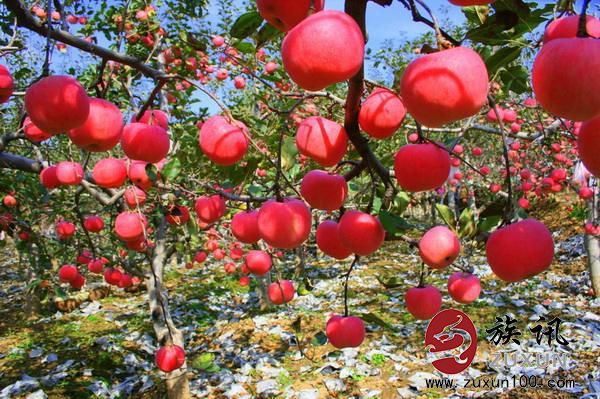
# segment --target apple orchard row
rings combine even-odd
[[[93,184],[105,188],[120,188],[130,179],[134,185],[126,189],[123,199],[130,210],[118,214],[111,228],[130,250],[144,252],[150,244],[151,225],[141,210],[146,200],[146,192],[153,184],[146,171],[146,164],[164,165],[171,147],[166,114],[159,110],[149,110],[125,124],[120,109],[106,100],[90,97],[76,79],[68,76],[48,76],[34,83],[26,91],[24,101],[27,114],[22,126],[23,135],[33,142],[41,142],[59,134],[67,134],[74,145],[88,152],[105,152],[120,146],[127,159],[103,158],[92,169]],[[402,77],[398,94],[386,88],[375,88],[361,105],[359,123],[362,131],[375,140],[386,140],[397,131],[408,114],[424,127],[436,128],[476,115],[488,104],[489,79],[485,64],[478,53],[466,47],[453,47],[420,56],[408,65]],[[600,174],[600,20],[587,16],[587,36],[578,32],[579,16],[570,16],[555,20],[546,29],[542,50],[537,54],[532,71],[532,85],[537,103],[550,114],[578,123],[577,147],[580,160],[595,177]],[[307,241],[311,231],[311,208],[331,213],[343,207],[349,194],[345,177],[328,170],[343,161],[348,145],[348,137],[343,125],[318,115],[300,121],[295,138],[298,151],[321,166],[324,170],[311,170],[303,177],[300,191],[302,198],[279,198],[266,201],[256,210],[242,211],[234,215],[230,225],[232,234],[243,244],[256,244],[261,240],[272,249],[294,249]],[[323,3],[315,2],[316,12],[309,12],[310,1],[287,2],[270,0],[257,0],[259,11],[271,24],[286,33],[281,50],[285,71],[298,86],[309,91],[317,91],[352,78],[363,67],[365,39],[353,17],[338,11],[322,11]],[[541,222],[530,218],[515,222],[508,221],[490,235],[486,245],[487,262],[498,278],[508,282],[521,281],[546,270],[553,260],[554,246],[551,233]],[[346,210],[338,217],[323,221],[316,229],[316,242],[321,251],[336,259],[374,254],[384,242],[385,231],[377,217],[359,210]],[[400,188],[413,193],[438,189],[449,179],[452,163],[450,156],[440,145],[415,135],[408,144],[398,149],[394,159],[394,176]],[[216,165],[227,166],[238,164],[247,153],[252,133],[245,125],[229,116],[214,115],[200,125],[199,146],[203,153]],[[436,226],[425,233],[418,243],[420,259],[430,268],[440,269],[451,265],[460,253],[461,243],[454,231],[444,226]],[[359,346],[364,339],[365,328],[361,318],[347,315],[330,317],[325,331],[331,343],[338,348]],[[442,299],[439,289],[430,285],[421,285],[406,291],[407,310],[417,319],[429,319],[440,310]],[[40,182],[48,189],[80,184],[86,176],[81,163],[65,160],[40,171]],[[458,271],[449,277],[448,290],[453,299],[464,304],[478,299],[481,288],[477,276]],[[226,213],[226,198],[216,194],[198,197],[193,208],[197,218],[204,228],[218,222]],[[106,281],[125,288],[135,282],[135,278],[115,268],[105,267],[106,259],[92,259],[89,253],[79,260],[87,265],[90,273],[103,273]],[[271,253],[255,249],[245,252],[236,247],[238,259],[244,258],[243,272],[261,276],[269,273],[272,267]],[[156,357],[157,366],[167,373],[183,365],[185,356],[182,347],[170,345],[159,348]],[[273,304],[292,302],[295,294],[294,282],[282,280],[268,286],[268,297]],[[85,278],[75,265],[63,265],[58,272],[59,279],[79,290],[85,283]],[[190,210],[182,205],[173,205],[165,219],[170,224],[182,225],[190,221]],[[7,68],[0,65],[0,102],[6,102],[12,94],[13,80]],[[67,240],[76,232],[75,224],[61,219],[55,226],[58,240]],[[84,227],[90,234],[102,231],[105,226],[101,216],[85,216]],[[17,206],[16,196],[6,195],[2,201],[7,208]],[[206,253],[196,254],[195,261],[204,262]],[[490,110],[490,118],[497,119],[500,110]],[[452,4],[467,5],[474,2],[451,0]],[[223,45],[222,38],[214,38],[215,46]]]

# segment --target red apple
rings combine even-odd
[[[371,254],[380,248],[384,241],[385,235],[385,231],[379,219],[367,213],[355,210],[349,210],[344,213],[339,222],[338,229],[339,237],[342,244],[357,255],[365,256]]]
[[[164,111],[160,110],[146,110],[138,122],[137,118],[137,114],[134,114],[131,119],[131,123],[137,122],[146,124],[151,125],[158,125],[164,129],[168,129],[168,116]]]
[[[295,293],[295,289],[292,281],[288,280],[282,280],[271,283],[268,287],[267,294],[270,302],[276,305],[280,305],[292,301],[294,297]]]
[[[425,144],[409,144],[401,147],[395,155],[394,166],[396,180],[403,189],[410,192],[416,192],[432,190],[443,185],[450,173],[451,163],[449,154],[442,149],[431,143]]]
[[[124,127],[121,141],[121,145],[127,157],[133,160],[138,160],[153,163],[157,163],[166,157],[169,151],[170,145],[170,140],[167,131],[161,127],[156,125],[150,125],[142,123],[130,123]]]
[[[64,240],[69,238],[75,233],[76,227],[73,223],[66,221],[60,221],[56,223],[55,228],[56,233],[59,240]]]
[[[501,279],[508,282],[514,282],[526,279],[547,269],[553,260],[554,252],[554,243],[550,232],[545,225],[538,221],[530,218],[504,227],[491,234],[486,244],[486,253],[489,265],[494,273]]]
[[[107,158],[97,162],[93,169],[92,174],[94,181],[98,186],[106,188],[117,188],[123,185],[127,177],[127,167],[125,162],[121,159]]]
[[[295,199],[287,199],[283,202],[269,201],[261,206],[258,216],[258,226],[261,237],[266,243],[274,247],[289,249],[295,248],[307,240],[310,233],[311,223],[311,215],[310,211],[302,201]]]
[[[359,115],[359,119],[360,127],[370,136],[377,139],[384,139],[393,135],[401,125],[406,115],[406,110],[402,101],[396,94],[389,90],[384,88],[376,88],[362,105]]]
[[[64,161],[60,161],[56,166],[56,177],[59,183],[63,185],[78,185],[83,180],[84,174],[81,164],[76,162]]]
[[[139,205],[140,206],[144,205],[146,198],[146,193],[138,187],[133,186],[126,189],[124,193],[124,199],[129,208],[135,208]]]
[[[280,0],[257,0],[256,3],[260,15],[270,24],[282,32],[287,32],[307,17],[313,11],[322,11],[324,4],[324,0],[297,0],[290,2],[283,2]]]
[[[117,285],[120,288],[126,288],[131,286],[132,284],[132,276],[128,274],[124,273],[122,273],[121,277]]]
[[[7,194],[7,195],[3,197],[3,204],[8,207],[13,207],[17,206],[18,202],[16,198],[11,194]]]
[[[128,176],[132,183],[133,183],[138,187],[143,190],[147,190],[153,186],[153,182],[150,178],[146,170],[146,168],[149,164],[143,161],[130,161],[128,172]],[[156,175],[159,176],[159,173]]]
[[[71,140],[75,145],[85,150],[95,152],[100,152],[107,151],[115,147],[120,141],[123,129],[123,115],[117,106],[105,100],[97,98],[90,98],[89,103],[89,113],[85,123],[69,131],[68,133]]]
[[[231,224],[231,230],[234,236],[240,241],[247,244],[252,244],[257,243],[260,239],[260,232],[258,226],[258,211],[251,211],[249,212],[243,211],[235,214],[232,219]]]
[[[166,216],[166,220],[168,224],[175,225],[180,225],[185,224],[189,221],[190,217],[189,209],[185,206],[181,205],[174,205],[169,208]]]
[[[198,217],[202,222],[210,224],[214,223],[223,217],[224,213],[225,215],[226,207],[225,200],[219,195],[213,195],[211,196],[204,196],[197,199],[195,203],[195,210]]]
[[[87,266],[89,272],[97,274],[101,274],[103,272],[104,264],[105,264],[101,259],[97,259],[89,262]]]
[[[317,91],[333,84],[347,80],[356,74],[363,65],[365,39],[358,25],[352,17],[342,11],[329,10],[316,13],[305,19],[288,32],[283,41],[281,50],[284,67],[293,81],[305,90]]]
[[[554,39],[544,45],[536,57],[533,65],[532,76],[533,91],[540,105],[547,111],[557,116],[576,121],[585,121],[600,115],[600,75],[594,72],[594,68],[590,68],[591,65],[600,65],[600,42],[593,38],[575,38]]]
[[[296,146],[301,154],[311,158],[319,164],[324,167],[334,166],[341,161],[346,152],[347,142],[347,133],[343,126],[337,123],[319,116],[306,118],[298,128],[296,136]]]
[[[467,304],[471,303],[479,297],[481,291],[481,287],[479,278],[471,273],[461,272],[455,272],[449,277],[447,287],[449,293],[454,300],[460,303]]]
[[[597,177],[600,177],[600,157],[597,155],[600,154],[600,116],[593,119],[583,122],[580,127],[579,134],[577,138],[577,147],[579,154],[581,160],[590,173]]]
[[[193,259],[195,263],[202,263],[207,260],[207,256],[206,252],[200,251],[199,251],[194,255],[194,259]]]
[[[365,337],[365,326],[363,321],[359,317],[351,316],[344,317],[336,315],[332,315],[327,322],[326,327],[326,334],[329,341],[336,348],[340,349],[360,346]]]
[[[225,43],[225,39],[222,36],[216,35],[212,37],[212,42],[215,47],[220,47]]]
[[[12,94],[14,89],[14,83],[13,78],[10,72],[6,66],[0,64],[0,104],[7,102]]]
[[[77,80],[69,76],[50,76],[40,80],[29,87],[25,95],[25,107],[28,115],[33,123],[40,129],[51,134],[63,133],[80,126],[86,122],[90,109],[90,101],[84,89]]]
[[[52,134],[45,132],[40,129],[33,123],[29,117],[26,117],[23,123],[23,132],[26,138],[33,142],[40,142],[46,140],[52,136]]]
[[[327,255],[337,259],[344,259],[351,255],[354,252],[343,244],[339,236],[338,223],[332,220],[326,220],[319,224],[316,231],[316,243],[320,250]]]
[[[239,282],[241,286],[248,286],[250,283],[250,277],[248,276],[242,276],[241,278],[240,276]]]
[[[61,282],[68,282],[72,281],[76,278],[79,273],[79,272],[76,266],[72,265],[62,265],[58,272],[58,276]]]
[[[123,241],[137,241],[144,237],[144,231],[147,224],[147,221],[144,215],[141,215],[137,212],[122,212],[115,219],[114,229],[117,236]]]
[[[156,364],[159,369],[165,373],[169,373],[182,367],[185,362],[185,352],[183,348],[177,345],[169,345],[167,346],[163,346],[156,352],[155,359]]]
[[[222,116],[213,116],[206,121],[200,129],[199,136],[199,146],[203,153],[213,162],[219,165],[228,166],[235,164],[243,158],[248,148],[249,140],[248,141],[249,133],[247,128],[243,123],[236,121],[231,122],[226,118]]]
[[[103,273],[104,279],[108,284],[113,285],[118,285],[119,281],[120,281],[122,276],[122,272],[117,269],[110,268],[106,268]]]
[[[41,184],[47,189],[53,189],[58,187],[62,184],[58,180],[56,173],[56,166],[50,166],[45,168],[41,171],[39,176]]]
[[[95,232],[93,233],[100,232],[104,227],[104,223],[102,218],[98,216],[92,215],[84,217],[84,228],[89,232]]]
[[[335,174],[329,174],[328,172],[320,170],[312,170],[303,177],[300,190],[301,194],[311,207],[330,212],[340,208],[343,204],[346,198],[348,189],[347,182],[343,176]]]
[[[419,242],[419,254],[424,263],[434,269],[440,269],[448,266],[453,263],[458,256],[461,248],[459,239],[454,232],[445,226],[436,226],[427,231],[423,236]]]
[[[252,273],[256,275],[261,276],[269,272],[271,268],[272,264],[272,260],[268,253],[260,250],[250,250],[246,255],[245,260],[245,264],[248,269]]]
[[[440,291],[434,287],[429,285],[424,287],[415,287],[408,290],[405,295],[405,301],[407,309],[416,319],[423,320],[427,320],[431,318],[441,310],[442,298]]]
[[[69,282],[72,288],[78,290],[82,288],[85,284],[86,280],[84,276],[78,273],[75,277],[74,279]]]
[[[429,127],[437,127],[472,116],[478,113],[487,100],[488,88],[488,75],[486,67],[479,54],[469,48],[461,47],[456,47],[451,49],[424,55],[411,62],[406,69],[401,79],[401,97],[409,113],[420,123]]]
[[[562,17],[552,21],[546,28],[544,33],[543,42],[546,43],[552,40],[562,38],[576,38],[579,27],[580,15],[573,15],[571,16]],[[586,15],[586,30],[588,35],[594,38],[600,38],[600,20],[592,15]]]

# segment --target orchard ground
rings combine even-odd
[[[507,288],[490,271],[481,252],[474,253],[468,260],[482,280],[483,292],[479,300],[469,305],[459,305],[445,296],[443,307],[463,310],[478,328],[479,342],[475,359],[467,371],[453,378],[500,378],[499,371],[489,367],[489,355],[500,350],[515,349],[514,345],[494,346],[485,330],[494,325],[496,316],[511,315],[522,334],[519,349],[528,352],[561,351],[557,342],[538,344],[527,327],[541,316],[562,319],[560,332],[569,342],[569,370],[547,370],[516,366],[503,375],[530,375],[576,381],[572,389],[529,388],[505,389],[464,388],[453,390],[426,387],[426,379],[444,377],[431,366],[432,357],[427,355],[423,343],[427,321],[416,322],[404,307],[404,291],[416,284],[418,255],[404,243],[392,242],[375,255],[363,259],[349,280],[351,314],[362,315],[368,328],[365,342],[358,348],[339,351],[329,344],[322,345],[321,336],[328,313],[343,311],[342,278],[351,261],[337,262],[330,258],[309,256],[307,263],[308,274],[314,282],[314,290],[304,292],[283,308],[260,310],[254,286],[241,287],[237,278],[223,272],[224,261],[209,260],[201,266],[188,271],[181,264],[165,272],[165,284],[169,292],[173,318],[185,332],[192,396],[211,398],[379,398],[420,397],[427,398],[483,396],[509,398],[560,398],[581,397],[599,380],[598,355],[600,348],[600,302],[586,295],[589,281],[579,220],[570,219],[565,204],[548,201],[534,214],[554,232],[557,254],[551,268],[545,273]],[[65,398],[166,398],[160,374],[154,364],[155,342],[144,291],[129,294],[113,288],[109,295],[96,301],[85,300],[74,311],[50,313],[24,321],[22,272],[9,247],[3,250],[0,279],[0,397]],[[449,270],[433,272],[428,281],[439,287],[444,287]],[[386,289],[379,280],[398,287]],[[302,341],[302,355],[297,344]]]

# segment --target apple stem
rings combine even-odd
[[[507,197],[504,215],[503,218],[503,224],[507,225],[511,223],[512,217],[512,205],[513,200],[512,185],[510,170],[510,161],[508,153],[508,147],[506,141],[506,135],[502,118],[497,107],[497,105],[491,93],[488,97],[488,101],[494,112],[500,128],[502,139],[503,158],[504,158],[506,176],[505,179],[505,183],[507,187],[508,196]]]
[[[418,288],[422,288],[424,287],[425,273],[425,266],[424,262],[421,262],[420,275],[419,277]]]
[[[589,5],[590,1],[591,0],[584,0],[581,13],[579,19],[577,37],[584,38],[590,37],[589,36],[589,35],[586,28],[587,22],[587,9]]]
[[[359,260],[359,256],[355,255],[354,259],[347,272],[345,276],[344,291],[344,316],[347,317],[349,316],[348,301],[348,288],[349,278],[352,271],[355,266],[358,262]]]

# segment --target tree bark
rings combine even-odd
[[[600,238],[597,236],[586,234],[584,238],[586,252],[591,284],[596,298],[600,298]],[[593,224],[598,218],[598,191],[597,187],[593,187],[594,195],[590,201],[588,201],[588,207],[589,219]]]
[[[159,227],[157,235],[156,245],[153,253],[151,265],[151,272],[146,279],[146,284],[148,292],[149,304],[152,317],[153,326],[159,346],[170,344],[177,345],[185,349],[183,333],[174,325],[169,309],[167,298],[162,288],[164,264],[166,259],[166,251],[165,224],[164,219]],[[179,369],[166,374],[165,380],[167,389],[167,394],[169,399],[186,399],[191,398],[189,382],[187,375],[187,362],[184,362],[183,366]]]

